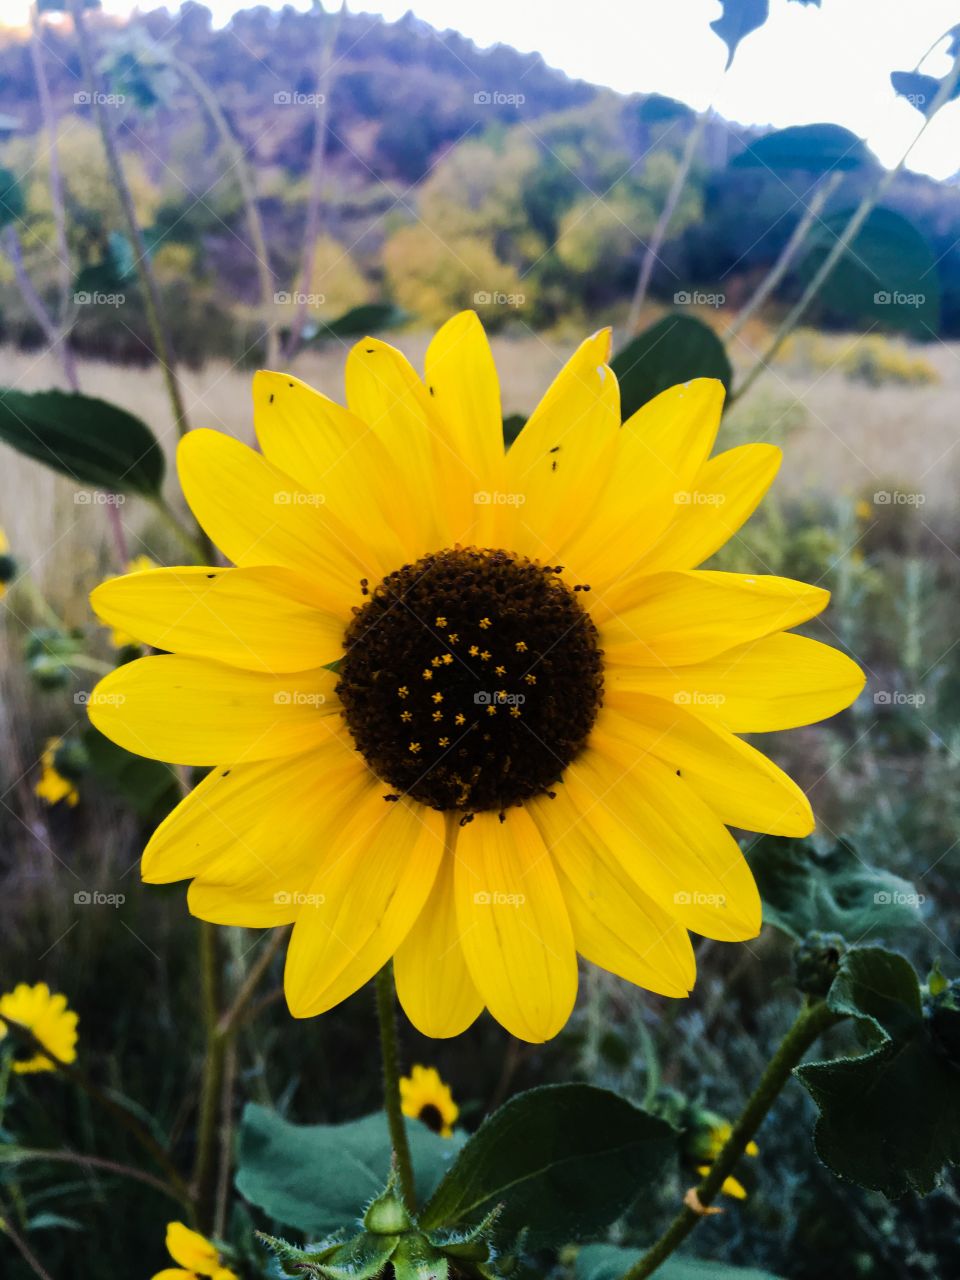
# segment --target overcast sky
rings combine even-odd
[[[765,27],[742,42],[731,70],[724,75],[726,48],[708,26],[720,13],[719,0],[590,0],[588,4],[559,0],[348,0],[348,9],[397,19],[409,9],[439,29],[454,28],[483,46],[503,41],[525,52],[539,51],[549,64],[577,77],[623,91],[660,92],[683,100],[699,110],[711,106],[736,122],[780,126],[830,119],[862,135],[885,164],[895,164],[923,120],[915,110],[894,95],[888,78],[892,70],[911,69],[941,34],[960,19],[958,0],[822,0],[822,8],[789,0],[770,0],[771,15]],[[960,171],[960,101],[943,109],[912,154],[910,166],[943,178]],[[204,0],[221,23],[239,6],[235,0]],[[942,76],[949,62],[942,47],[924,63],[924,70]],[[4,15],[25,12],[27,0],[3,0]],[[103,0],[110,12],[128,12],[134,7],[130,0]],[[309,8],[309,0],[294,0],[296,8]],[[490,85],[507,93],[512,87]]]

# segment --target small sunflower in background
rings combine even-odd
[[[66,995],[52,994],[46,982],[32,986],[21,982],[12,991],[0,995],[0,1045],[10,1032],[3,1019],[5,1017],[29,1029],[48,1053],[15,1051],[12,1064],[13,1071],[22,1074],[56,1070],[53,1058],[66,1065],[76,1061],[76,1052],[78,1015],[69,1009]]]
[[[689,1143],[689,1155],[695,1163],[696,1172],[704,1178],[731,1136],[732,1126],[730,1122],[712,1112],[702,1112],[699,1127],[692,1132]],[[741,1182],[733,1176],[727,1176],[720,1188],[722,1194],[741,1200],[746,1199],[748,1194]],[[751,1140],[744,1149],[744,1155],[755,1158],[760,1153],[757,1144]]]
[[[460,1111],[453,1099],[450,1086],[444,1083],[436,1069],[417,1064],[413,1066],[410,1077],[401,1077],[399,1085],[402,1111],[405,1116],[418,1120],[445,1139],[451,1137]]]
[[[47,739],[45,748],[40,758],[41,775],[34,787],[34,794],[50,807],[62,801],[71,807],[75,807],[79,801],[79,791],[74,781],[59,771],[58,764],[58,754],[64,747],[64,740],[58,737]]]
[[[236,1273],[221,1264],[220,1254],[216,1246],[204,1236],[190,1229],[181,1222],[172,1222],[167,1225],[166,1248],[171,1257],[179,1265],[174,1268],[166,1268],[155,1274],[152,1280],[198,1280],[209,1277],[213,1280],[238,1280]]]
[[[15,578],[18,572],[17,565],[10,553],[10,546],[4,530],[0,526],[0,600],[5,595],[9,585]]]
[[[762,905],[750,870],[730,827],[800,838],[815,826],[808,799],[789,777],[739,735],[796,727],[831,716],[856,699],[865,677],[845,654],[790,630],[821,613],[830,597],[822,588],[780,577],[698,569],[749,518],[777,473],[781,451],[769,444],[747,444],[712,456],[725,393],[721,382],[700,378],[659,394],[622,424],[608,330],[584,340],[505,452],[499,384],[488,341],[472,311],[448,321],[429,344],[423,381],[400,352],[376,338],[360,341],[346,359],[346,409],[289,375],[263,371],[254,378],[254,417],[261,453],[212,429],[188,432],[177,452],[182,489],[200,524],[235,567],[162,568],[104,582],[91,597],[100,619],[167,653],[139,658],[104,677],[87,704],[93,725],[130,752],[212,771],[160,826],[143,854],[142,877],[156,884],[191,878],[188,908],[207,922],[258,928],[294,924],[284,979],[293,1015],[316,1016],[347,998],[393,959],[399,998],[412,1024],[429,1037],[457,1036],[486,1008],[514,1036],[533,1043],[555,1037],[570,1016],[579,986],[577,955],[661,996],[686,997],[696,980],[690,933],[731,942],[759,933]]]

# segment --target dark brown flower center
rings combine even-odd
[[[596,628],[575,593],[561,581],[558,569],[495,550],[468,548],[434,553],[387,576],[358,611],[347,630],[337,689],[354,742],[374,772],[397,791],[439,810],[502,811],[549,790],[583,747],[602,701],[602,659]]]
[[[419,1120],[435,1133],[441,1133],[444,1127],[444,1119],[442,1113],[436,1105],[432,1104],[426,1104],[421,1109],[418,1116]]]

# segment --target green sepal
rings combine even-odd
[[[409,1232],[399,1240],[391,1259],[395,1280],[448,1280],[449,1264],[446,1257],[422,1235]]]

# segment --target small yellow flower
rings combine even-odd
[[[152,1280],[195,1280],[199,1277],[210,1277],[214,1280],[239,1280],[235,1272],[221,1265],[220,1255],[215,1245],[199,1233],[191,1230],[180,1222],[172,1222],[167,1225],[166,1246],[171,1257],[180,1266],[165,1269],[155,1274]]]
[[[118,627],[112,627],[110,633],[110,642],[113,648],[120,649],[132,646],[140,647],[140,643],[135,637]],[[125,574],[139,573],[156,568],[155,562],[148,555],[140,555],[129,560],[125,567]],[[110,577],[104,581],[111,581]]]
[[[4,530],[0,527],[0,600],[6,593],[7,587],[16,575],[17,570],[15,562],[9,553],[10,551],[9,543]]]
[[[870,502],[865,499],[859,499],[855,504],[854,510],[857,519],[864,522],[870,520],[873,516],[874,510]]]
[[[76,785],[58,772],[55,762],[56,753],[63,740],[59,738],[49,738],[46,743],[45,748],[41,756],[41,776],[34,787],[34,794],[48,805],[52,806],[64,800],[71,807],[76,806],[79,800],[79,793]]]
[[[729,1139],[733,1128],[728,1121],[718,1121],[711,1125],[702,1140],[701,1151],[706,1163],[697,1166],[697,1172],[701,1177],[705,1177]],[[730,1197],[742,1200],[747,1198],[747,1191],[736,1177],[728,1176],[721,1185],[721,1193]],[[750,1157],[755,1157],[760,1153],[757,1144],[752,1140],[745,1146],[744,1153]]]
[[[436,1069],[417,1064],[413,1066],[411,1076],[400,1078],[401,1107],[404,1115],[419,1120],[442,1137],[451,1137],[460,1110],[453,1099],[449,1085],[444,1083]]]
[[[15,1056],[12,1064],[14,1072],[21,1074],[55,1070],[53,1059],[68,1064],[76,1060],[76,1047],[78,1014],[68,1009],[67,998],[61,994],[51,994],[46,982],[31,986],[21,982],[10,992],[0,995],[0,1042],[8,1035],[8,1028],[2,1020],[3,1016],[28,1028],[48,1052],[49,1056],[39,1053],[20,1058]]]

